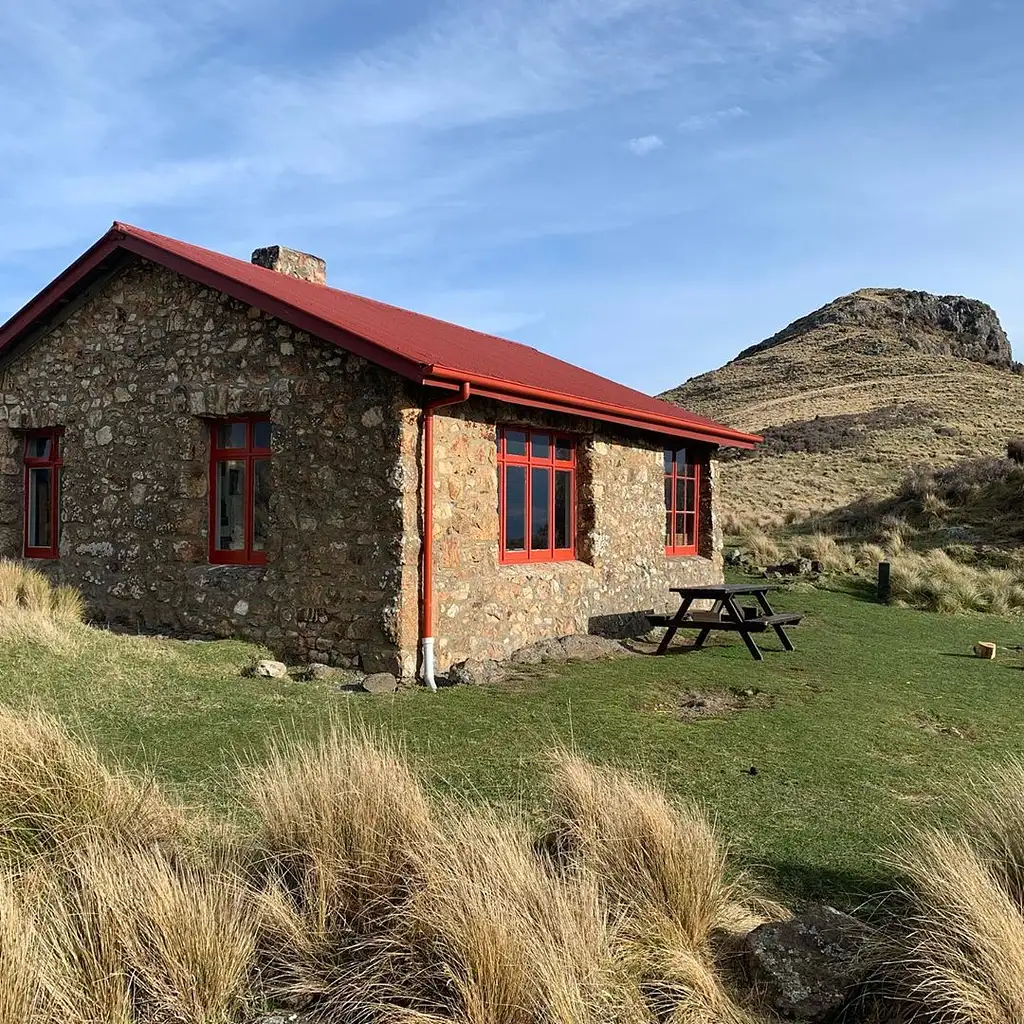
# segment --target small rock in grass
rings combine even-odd
[[[383,694],[394,693],[398,688],[398,682],[394,674],[381,672],[368,675],[363,679],[361,684],[363,690],[369,693],[378,695]]]
[[[257,662],[253,670],[253,674],[258,677],[269,678],[284,678],[287,674],[287,667],[283,662],[268,659],[264,659]]]
[[[333,679],[338,677],[342,674],[342,670],[319,662],[312,662],[306,668],[304,672],[304,678],[314,681]]]

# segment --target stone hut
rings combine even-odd
[[[80,588],[94,620],[121,627],[199,637],[241,637],[264,642],[282,656],[428,678],[465,658],[502,658],[538,639],[584,632],[623,633],[642,625],[644,612],[667,610],[670,586],[721,580],[721,541],[716,515],[714,455],[720,445],[749,447],[758,439],[687,412],[530,348],[328,287],[322,260],[278,246],[257,249],[250,263],[116,222],[101,239],[0,329],[0,555],[26,559],[49,576]]]

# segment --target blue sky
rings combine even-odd
[[[408,0],[35,0],[5,5],[0,20],[4,89],[0,112],[0,320],[4,320],[118,219],[244,257],[259,245],[281,243],[323,255],[333,284],[529,343],[646,391],[656,392],[717,365],[811,309],[860,286],[898,286],[967,294],[992,303],[1024,356],[1024,5],[1017,0],[503,0],[412,3]]]

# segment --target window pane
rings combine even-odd
[[[687,455],[687,449],[685,448],[676,449],[675,456],[676,465],[680,467],[680,472],[682,472],[682,467],[689,465]]]
[[[550,497],[551,475],[549,469],[535,467],[532,471],[531,494],[531,549],[541,550],[550,548]]]
[[[694,515],[687,515],[685,523],[685,538],[681,542],[690,548],[696,545],[696,527],[697,517]]]
[[[685,479],[685,499],[686,503],[684,507],[687,512],[697,512],[697,505],[696,482],[695,477],[691,474]]]
[[[671,473],[673,462],[673,451],[665,449],[664,452],[664,468],[666,473]]]
[[[572,518],[573,498],[572,489],[573,473],[566,471],[555,471],[555,549],[565,550],[572,547]]]
[[[257,449],[269,449],[271,437],[271,425],[269,421],[261,420],[253,423],[253,447]]]
[[[694,481],[692,476],[679,476],[676,482],[676,511],[683,512],[691,512],[695,511],[695,494]]]
[[[245,461],[222,460],[217,462],[216,498],[217,516],[215,546],[216,550],[236,551],[245,549]]]
[[[572,442],[565,438],[557,438],[555,442],[555,456],[556,460],[565,461],[570,461],[572,458]]]
[[[506,471],[506,484],[505,489],[506,499],[505,547],[507,551],[526,551],[526,520],[525,513],[526,491],[526,468],[522,466],[507,466]]]
[[[233,422],[231,423],[220,423],[217,427],[217,448],[244,448],[246,444],[246,422]]]
[[[510,430],[505,432],[505,450],[507,455],[527,455],[526,438],[526,433],[523,431]]]
[[[666,524],[665,529],[665,542],[667,546],[672,546],[672,512],[666,512],[665,520]]]
[[[259,459],[253,461],[254,485],[253,533],[252,550],[265,551],[269,532],[270,465],[270,459]]]
[[[46,548],[52,546],[51,468],[33,468],[29,470],[28,491],[28,546]]]
[[[550,435],[546,433],[531,433],[531,448],[533,457],[546,459],[550,457],[551,446],[550,441]]]
[[[51,451],[51,438],[46,436],[32,436],[27,439],[26,454],[27,458],[49,458]]]
[[[672,502],[672,487],[673,485],[671,476],[666,476],[664,483],[664,490],[665,506],[666,510],[671,511],[673,507]]]
[[[686,538],[687,534],[687,522],[691,517],[685,513],[676,513],[676,533],[675,546],[684,546],[689,543]]]

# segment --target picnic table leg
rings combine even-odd
[[[725,609],[730,618],[737,624],[737,629],[744,641],[752,657],[758,661],[763,661],[763,656],[748,629],[744,628],[745,620],[742,613],[737,607],[733,598],[729,596],[724,603]]]
[[[795,649],[783,626],[775,624],[774,629],[782,644],[785,650],[791,652]],[[774,614],[766,596],[763,592],[759,592],[755,595],[765,614],[770,616]]]
[[[662,640],[655,654],[661,655],[665,654],[681,623],[688,611],[694,599],[690,596],[683,599],[677,612],[670,623]]]
[[[695,648],[699,649],[703,647],[707,639],[711,632],[711,627],[701,630],[695,642]],[[723,602],[717,599],[713,604],[710,610],[712,614],[721,612]]]

